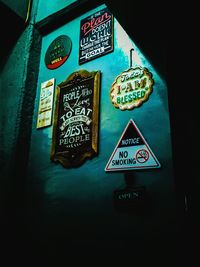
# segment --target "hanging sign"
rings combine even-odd
[[[55,69],[61,66],[68,58],[71,52],[72,44],[72,42],[70,38],[66,35],[60,35],[53,41],[52,42],[48,48],[45,55],[45,63],[48,69]]]
[[[51,160],[55,162],[60,162],[65,167],[75,167],[81,165],[85,159],[97,155],[98,149],[98,132],[99,110],[99,101],[100,79],[100,71],[90,72],[85,70],[81,70],[71,74],[67,79],[67,80],[61,83],[57,87],[57,95],[54,121],[53,136],[53,140],[51,154]]]
[[[37,128],[40,128],[45,127],[51,125],[52,121],[52,111],[53,101],[54,89],[55,79],[53,78],[49,80],[42,83],[41,84],[40,96],[38,113],[37,124]]]
[[[117,171],[130,170],[139,169],[160,168],[161,165],[158,160],[149,146],[139,130],[136,125],[131,118],[125,129],[107,164],[105,170],[106,171]]]
[[[114,83],[113,83],[110,91],[110,95],[111,101],[114,106],[115,107],[120,109],[121,110],[130,110],[140,106],[142,103],[148,100],[149,96],[152,92],[153,88],[153,82],[152,75],[148,70],[147,68],[143,68],[138,66],[138,67],[128,69],[128,70],[123,72],[116,78]]]
[[[104,55],[108,53],[113,51],[113,16],[108,9],[109,8],[104,8],[104,9],[93,14],[82,20],[81,19],[80,29],[80,33],[79,56],[79,64],[82,64],[96,58]]]
[[[146,202],[147,202],[147,194],[146,189],[144,186],[140,186],[132,187],[127,186],[126,188],[122,189],[118,189],[113,192],[113,200],[114,208],[119,211],[128,211],[136,213],[144,211]]]

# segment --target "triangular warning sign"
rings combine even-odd
[[[149,146],[134,122],[131,118],[125,129],[107,164],[104,171],[117,171],[128,170],[141,169],[156,168],[160,168],[161,166],[158,160]]]

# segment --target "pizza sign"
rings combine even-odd
[[[115,107],[120,109],[121,110],[130,110],[140,106],[142,103],[148,100],[149,96],[152,92],[153,88],[153,82],[152,75],[148,70],[147,68],[137,67],[135,67],[123,72],[116,78],[114,83],[113,83],[110,91],[110,95],[111,101],[114,106]]]

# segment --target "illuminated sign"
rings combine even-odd
[[[110,96],[113,106],[122,110],[130,110],[140,106],[142,103],[148,100],[149,96],[152,92],[153,88],[153,82],[152,75],[148,70],[147,68],[137,67],[135,67],[123,72],[116,78],[114,83],[112,85],[110,92]]]
[[[45,63],[48,69],[55,69],[61,66],[68,58],[71,52],[72,44],[71,39],[66,35],[60,35],[51,43],[46,52],[45,57]]]
[[[98,139],[99,103],[100,77],[100,71],[93,72],[89,72],[85,70],[81,70],[71,74],[68,79],[57,86],[57,96],[54,120],[53,139],[51,155],[51,160],[55,162],[60,162],[65,167],[75,167],[81,165],[86,158],[90,158],[98,153],[98,144],[97,146]]]
[[[106,166],[105,171],[114,171],[131,170],[138,169],[159,168],[161,166],[158,160],[149,146],[139,130],[136,125],[131,118],[125,129]]]

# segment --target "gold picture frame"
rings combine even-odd
[[[91,158],[98,154],[98,140],[99,118],[99,106],[100,84],[100,78],[101,76],[100,71],[94,71],[90,72],[85,70],[78,70],[80,71],[73,72],[65,81],[56,86],[56,102],[55,106],[53,128],[52,143],[50,159],[54,162],[60,163],[67,168],[80,166],[87,158]]]

